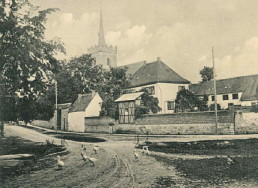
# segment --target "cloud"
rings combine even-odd
[[[61,16],[59,18],[60,22],[65,24],[69,24],[74,22],[73,18],[73,14],[71,13],[65,13],[61,14]]]
[[[243,46],[238,48],[233,54],[227,55],[221,58],[217,59],[216,60],[216,66],[217,66],[216,70],[218,78],[224,78],[240,76],[248,75],[253,74],[258,74],[258,37],[252,37],[243,44]]]

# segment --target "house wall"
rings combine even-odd
[[[217,103],[221,105],[222,109],[226,109],[228,108],[228,104],[231,103],[233,103],[235,105],[240,105],[243,103],[240,101],[241,95],[242,97],[242,92],[240,93],[238,93],[238,99],[233,99],[232,96],[233,93],[228,93],[224,95],[228,95],[229,96],[229,100],[223,100],[223,95],[225,94],[221,95],[222,94],[217,95]],[[211,95],[209,96],[208,97],[208,106],[210,106],[210,105],[215,103],[216,102],[212,101],[212,96],[213,96],[215,95]]]
[[[245,113],[240,111],[235,114],[235,132],[239,134],[254,133],[258,133],[258,113],[251,112]]]
[[[86,132],[95,132],[108,133],[110,132],[110,128],[107,123],[112,122],[116,125],[113,126],[113,133],[117,132],[124,133],[137,133],[144,134],[147,132],[150,134],[215,134],[215,119],[214,112],[206,112],[198,113],[193,113],[167,114],[149,115],[145,115],[140,118],[136,120],[135,124],[119,124],[115,121],[106,117],[102,117],[86,118],[85,124],[85,128]],[[222,111],[218,113],[219,120],[218,129],[218,134],[234,134],[234,128],[233,117],[231,113],[227,111]]]
[[[85,111],[85,117],[90,117],[99,116],[99,114],[101,110],[101,105],[103,100],[101,98],[97,92],[96,94],[88,106]]]
[[[233,103],[235,105],[247,106],[251,106],[253,102],[258,102],[256,101],[240,101],[240,100],[242,96],[242,92],[240,93],[238,93],[238,99],[233,99],[232,96],[233,93],[227,93],[228,97],[229,95],[229,100],[223,100],[223,95],[225,94],[221,95],[217,95],[217,103],[221,105],[222,109],[227,109],[229,103]],[[214,102],[213,100],[212,102],[212,96],[214,95],[209,95],[208,98],[208,106],[215,103]]]
[[[175,101],[178,90],[179,92],[178,87],[180,86],[184,86],[187,90],[189,87],[189,85],[187,84],[182,84],[164,83],[157,83],[155,84],[147,85],[139,87],[131,88],[137,91],[140,91],[142,88],[154,86],[155,90],[155,94],[151,96],[158,98],[159,102],[159,105],[162,109],[162,111],[158,113],[160,114],[171,113],[174,113],[174,110],[168,110],[167,107],[167,102],[170,101]]]
[[[68,113],[68,131],[80,132],[84,132],[84,124],[85,112],[71,112],[73,113]]]

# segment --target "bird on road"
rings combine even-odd
[[[92,165],[93,166],[95,166],[95,161],[96,163],[97,159],[92,157],[87,157],[87,158]]]
[[[99,147],[98,146],[94,146],[93,149],[95,153],[96,155],[99,150]]]
[[[139,159],[139,155],[136,151],[135,149],[134,151],[134,156],[135,160],[138,160]]]
[[[142,149],[142,153],[148,155],[149,153],[149,151],[148,146],[143,146]]]
[[[81,150],[86,152],[87,148],[86,148],[85,144],[82,144]]]
[[[83,151],[81,151],[81,155],[83,160],[86,162],[88,158],[85,152]]]
[[[65,164],[61,159],[59,155],[57,157],[57,165],[58,169],[62,169],[63,168]]]
[[[63,147],[67,147],[68,145],[68,143],[64,140],[66,139],[61,139],[61,144]]]

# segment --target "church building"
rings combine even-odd
[[[108,46],[105,41],[104,29],[103,25],[102,16],[102,8],[100,11],[100,21],[98,37],[98,45],[93,46],[89,48],[88,49],[88,53],[93,55],[92,56],[96,58],[96,64],[102,64],[105,68],[112,67],[116,67],[117,65],[117,46]]]

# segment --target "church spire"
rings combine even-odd
[[[104,33],[104,29],[102,19],[102,4],[100,7],[100,18],[99,33],[98,32],[99,39],[98,44],[99,48],[101,46],[106,46],[105,38]]]

